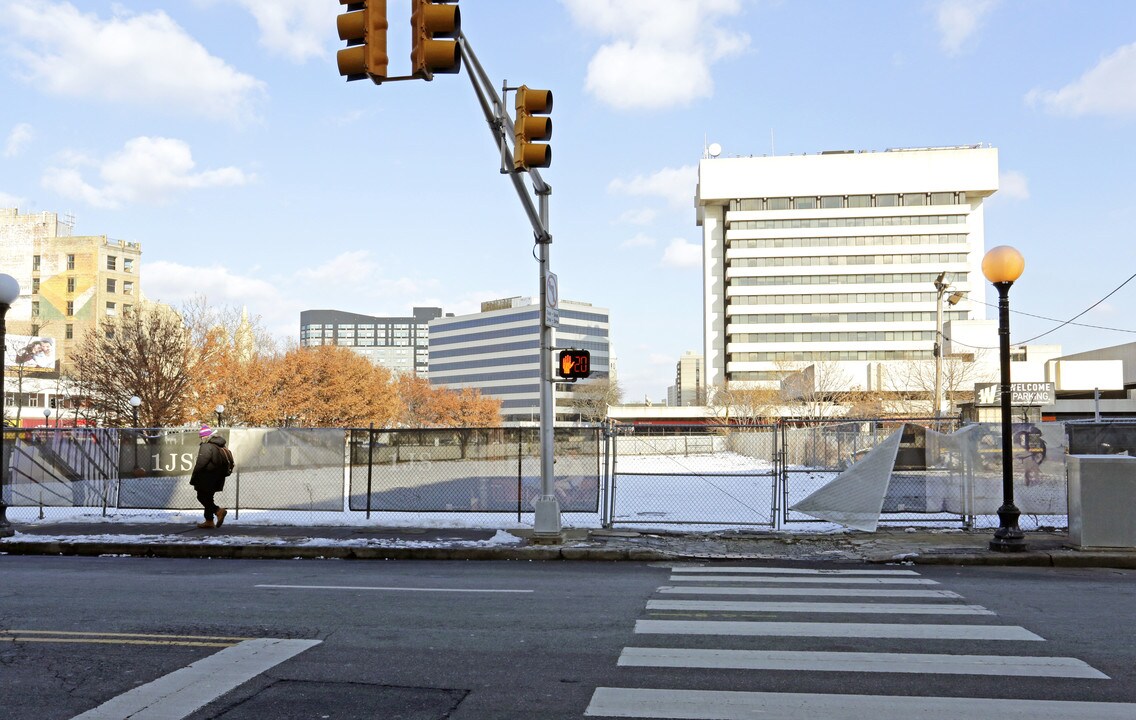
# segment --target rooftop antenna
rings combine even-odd
[[[720,144],[716,143],[711,143],[707,148],[707,152],[710,158],[716,158],[722,153],[722,148]]]
[[[776,155],[775,151],[774,136],[774,130],[772,127],[770,131],[771,141],[771,156],[775,157]]]

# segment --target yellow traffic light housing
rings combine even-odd
[[[531,168],[546,168],[550,166],[552,153],[550,145],[545,142],[535,142],[550,140],[552,133],[552,122],[550,117],[544,116],[551,112],[553,105],[553,96],[550,90],[533,89],[523,85],[517,89],[515,106],[516,110],[514,125],[514,170],[527,170]]]
[[[337,17],[337,27],[340,39],[348,42],[348,47],[337,52],[337,63],[340,74],[347,77],[348,82],[369,77],[377,84],[387,77],[388,67],[387,42],[387,0],[340,0],[341,5],[346,5],[348,12]]]
[[[586,350],[567,349],[560,351],[558,359],[557,374],[563,378],[573,380],[590,377],[590,352]]]
[[[460,12],[456,2],[441,2],[437,0],[414,0],[411,18],[412,32],[412,45],[411,58],[413,75],[431,81],[434,74],[451,74],[460,72],[460,53],[456,39],[460,31]]]

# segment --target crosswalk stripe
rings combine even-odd
[[[621,666],[765,670],[793,670],[851,672],[955,674],[1105,679],[1109,677],[1076,658],[1048,657],[888,653],[806,651],[754,651],[746,650],[626,647],[617,662]]]
[[[995,615],[995,613],[981,606],[976,605],[932,603],[872,603],[794,602],[714,601],[690,600],[660,600],[654,599],[647,602],[647,610],[725,611],[730,612],[790,612],[877,614]]]
[[[865,584],[888,585],[938,585],[936,581],[924,578],[878,577],[818,576],[761,576],[711,575],[704,576],[694,575],[671,575],[670,582],[683,581],[742,583],[820,584]]]
[[[73,720],[179,720],[247,681],[311,647],[320,644],[321,640],[286,640],[265,638],[249,640],[223,650],[146,684],[135,688],[77,716]]]
[[[941,598],[960,599],[960,595],[952,591],[941,590],[883,589],[849,588],[810,588],[696,586],[660,586],[657,592],[664,594],[729,595],[774,596],[837,597],[848,597]]]
[[[903,639],[982,640],[1017,641],[1045,641],[1041,637],[1019,626],[927,624],[787,622],[668,620],[640,619],[636,621],[635,632],[642,634],[804,637]]]
[[[798,575],[846,576],[918,576],[918,572],[910,570],[900,570],[878,569],[874,570],[856,569],[829,569],[782,567],[684,566],[672,567],[672,573],[711,574],[753,574]]]
[[[780,720],[812,720],[829,717],[845,720],[910,720],[914,717],[924,720],[956,720],[960,717],[996,717],[1000,720],[1130,720],[1136,716],[1136,703],[1118,703],[981,698],[888,696],[651,689],[628,689],[599,687],[595,691],[584,715],[631,718],[661,718],[691,720],[757,720],[773,718]]]

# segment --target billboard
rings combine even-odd
[[[56,338],[41,336],[7,335],[6,340],[6,354],[11,365],[30,370],[54,370],[56,366]]]

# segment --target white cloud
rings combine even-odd
[[[635,196],[655,196],[663,198],[676,207],[685,208],[693,208],[693,199],[697,182],[697,166],[689,165],[677,168],[665,168],[651,175],[639,175],[629,180],[615,179],[609,183],[608,190],[612,192]]]
[[[302,300],[300,296],[282,292],[272,283],[261,279],[238,275],[219,265],[205,266],[191,266],[165,260],[144,263],[144,295],[148,299],[177,307],[198,296],[204,296],[211,306],[239,306],[248,308],[250,316],[260,315],[269,331],[279,337],[294,337],[298,335],[299,315]]]
[[[378,267],[370,252],[365,250],[356,250],[342,253],[315,267],[301,270],[296,274],[301,278],[322,283],[333,283],[338,285],[359,283],[375,275]]]
[[[0,191],[0,207],[9,208],[18,208],[22,203],[22,198]]]
[[[999,190],[999,194],[1014,199],[1024,200],[1030,197],[1027,178],[1024,174],[1018,171],[1005,171],[1000,174]]]
[[[1072,116],[1095,115],[1136,116],[1136,92],[1132,92],[1136,84],[1136,42],[1122,47],[1104,59],[1075,82],[1055,91],[1032,90],[1025,98],[1030,105],[1040,104],[1051,112]]]
[[[588,65],[586,89],[602,101],[618,109],[661,108],[688,104],[696,99],[713,96],[714,87],[710,67],[718,60],[741,53],[748,48],[750,40],[747,34],[727,29],[730,18],[741,13],[742,0],[563,0],[576,24],[593,33],[608,38],[608,42],[599,48]]]
[[[940,45],[948,54],[958,54],[966,42],[978,29],[984,19],[997,4],[997,0],[943,0],[939,3],[936,13],[936,19],[940,37]]]
[[[157,137],[137,137],[126,142],[122,150],[99,162],[76,154],[62,157],[63,166],[48,168],[42,179],[43,186],[69,199],[81,200],[95,207],[117,208],[134,203],[161,204],[174,192],[212,187],[244,185],[254,180],[254,176],[232,166],[193,173],[195,165],[189,145],[181,140]],[[94,166],[102,184],[97,187],[83,178],[83,167]]]
[[[702,261],[702,245],[688,242],[680,238],[676,238],[666,247],[662,260],[663,265],[670,267],[681,268],[701,267]]]
[[[329,35],[329,10],[326,3],[310,0],[236,0],[254,16],[261,32],[260,44],[275,54],[283,55],[296,62],[302,62],[313,57],[319,57],[325,54],[324,45]]]
[[[656,239],[642,233],[639,233],[620,244],[621,249],[622,248],[652,247],[656,245]]]
[[[5,144],[4,157],[14,157],[20,154],[25,146],[31,141],[34,135],[33,130],[31,125],[27,123],[19,123],[13,127],[8,136]]]
[[[265,93],[265,83],[236,70],[214,55],[162,11],[133,14],[116,4],[113,17],[104,20],[94,13],[84,13],[68,2],[46,2],[42,0],[10,0],[0,18],[16,59],[22,64],[23,78],[31,85],[48,93],[71,98],[88,98],[114,103],[127,103],[174,112],[187,112],[212,118],[238,121],[254,117],[255,106]]]
[[[618,222],[634,225],[647,225],[655,220],[657,213],[654,209],[648,208],[640,208],[626,211],[619,216]]]

